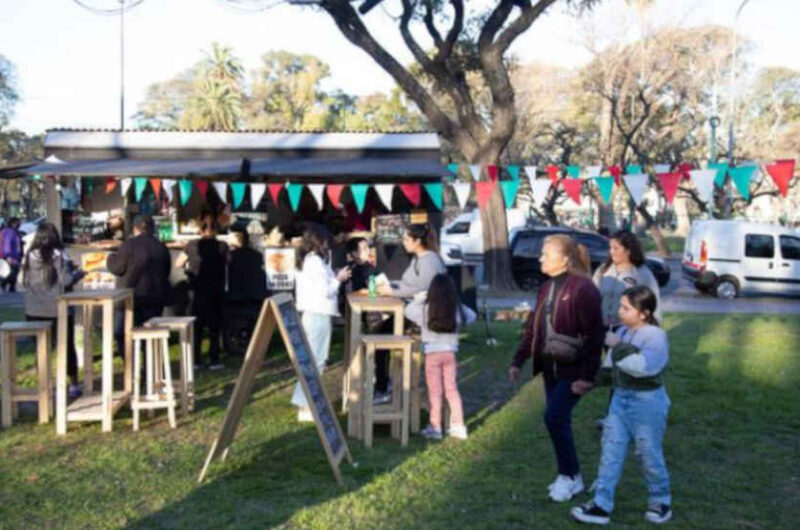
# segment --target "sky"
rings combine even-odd
[[[232,47],[248,71],[257,68],[260,56],[271,49],[313,54],[330,64],[331,74],[325,88],[339,88],[358,95],[390,90],[395,84],[369,57],[342,36],[327,14],[311,8],[283,5],[265,11],[244,13],[232,8],[222,0],[145,0],[125,14],[125,88],[126,128],[135,125],[130,118],[151,83],[166,80],[200,60],[213,40]],[[18,89],[21,97],[9,126],[32,134],[56,127],[119,127],[120,89],[120,22],[117,16],[102,16],[82,8],[72,0],[0,0],[0,53],[16,65]],[[563,1],[553,5],[510,49],[522,61],[578,67],[591,58],[584,41],[589,33],[609,38],[633,39],[641,25],[636,13],[621,0],[606,0],[589,16],[576,17],[565,8]],[[749,0],[740,15],[738,28],[755,46],[747,59],[756,67],[785,66],[800,70],[800,34],[796,29],[798,0]],[[708,24],[734,26],[734,13],[743,0],[659,0],[644,16],[647,24],[692,27]],[[399,0],[384,0],[384,6],[373,9],[365,20],[380,42],[407,64],[411,60],[390,17],[398,14]],[[113,7],[119,0],[80,0],[94,6]],[[469,5],[489,4],[489,0],[469,0]]]

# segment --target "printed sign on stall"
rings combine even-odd
[[[267,282],[267,288],[272,291],[281,290],[292,290],[294,286],[295,256],[295,248],[273,247],[267,247],[265,250],[265,263]]]
[[[82,281],[84,289],[97,290],[114,289],[116,285],[116,281],[115,276],[108,271],[106,262],[109,252],[86,252],[81,255],[81,269],[87,273]]]

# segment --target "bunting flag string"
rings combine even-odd
[[[181,205],[185,206],[191,197],[193,184],[191,180],[186,179],[179,181],[179,192]]]
[[[629,165],[627,166],[626,167],[626,174],[629,175],[633,175],[644,174],[640,165]]]
[[[120,180],[121,191],[121,195],[124,197],[126,196],[129,189],[132,183],[132,179],[130,178],[125,178]]]
[[[530,186],[532,190],[534,186],[534,182],[537,177],[537,166],[525,166],[525,172],[528,178]]]
[[[519,175],[520,171],[519,166],[515,165],[508,165],[507,168],[506,168],[512,180],[519,180]]]
[[[580,197],[583,181],[578,179],[562,179],[560,182],[562,186],[567,194],[576,204],[580,204]]]
[[[286,184],[276,183],[270,183],[265,185],[267,189],[268,187],[270,197],[272,201],[275,206],[279,206],[279,197],[280,193],[286,186]]]
[[[570,178],[577,179],[580,177],[580,166],[576,165],[570,165],[566,167],[566,171]]]
[[[698,195],[703,202],[707,202],[712,199],[715,178],[716,180],[717,171],[713,169],[703,169],[699,170],[690,170],[690,177],[698,192]]]
[[[788,193],[789,185],[794,173],[795,165],[795,160],[777,160],[775,163],[766,165],[767,172],[772,178],[782,197],[786,197]]]
[[[628,174],[623,177],[624,182],[628,190],[630,195],[636,206],[640,206],[647,188],[649,179],[648,175],[639,173],[640,174]]]
[[[246,187],[246,183],[240,182],[233,182],[229,185],[232,192],[233,203],[232,204],[233,208],[239,208],[243,201],[245,195]]]
[[[495,182],[498,181],[499,173],[499,168],[496,164],[491,164],[487,166],[487,172],[490,180]]]
[[[159,199],[162,182],[161,179],[154,178],[150,178],[149,181],[153,190],[156,199]]]
[[[227,203],[227,182],[213,182],[213,186],[218,197],[223,203]],[[251,194],[252,196],[252,191]]]
[[[481,171],[481,167],[478,165],[476,165],[472,164],[474,165],[469,165],[470,172],[474,181],[476,182],[480,180]]]
[[[541,179],[534,179],[531,186],[534,204],[538,208],[540,208],[545,200],[552,186],[552,182],[550,179],[543,178]]]
[[[344,184],[329,184],[326,189],[327,195],[330,201],[334,208],[339,209],[341,205],[341,195],[344,188]]]
[[[608,169],[609,173],[614,177],[614,181],[617,186],[621,185],[621,175],[622,175],[620,166],[614,165],[613,166],[609,166]]]
[[[195,181],[195,184],[199,191],[201,195],[205,198],[207,198],[208,188],[208,181],[199,179]]]
[[[593,178],[600,177],[602,172],[602,165],[594,165],[592,166],[588,166],[587,169],[587,177],[589,178]]]
[[[669,164],[654,164],[654,171],[656,175],[662,174],[666,174],[670,173],[671,165]]]
[[[413,206],[418,207],[421,201],[421,190],[419,184],[399,184],[399,188],[407,199],[411,202]]]
[[[266,191],[266,185],[263,183],[253,183],[250,185],[251,201],[251,206],[255,211],[258,207]]]
[[[693,169],[693,165],[689,163],[680,163],[677,167],[677,171],[681,173],[684,179],[691,179],[690,171]]]
[[[745,166],[741,167],[732,168],[729,170],[731,178],[738,192],[744,199],[749,200],[750,196],[750,184],[753,175],[758,168],[755,166]]]
[[[665,198],[669,204],[673,204],[674,198],[677,192],[682,175],[680,172],[673,172],[671,173],[656,174],[656,176],[664,193]]]
[[[373,186],[380,200],[384,206],[387,210],[392,211],[392,200],[394,189],[394,184],[378,184]]]
[[[307,186],[311,192],[312,195],[317,204],[319,210],[321,211],[324,207],[323,192],[324,194],[325,184],[308,184]]]
[[[447,167],[448,171],[452,172],[454,175],[454,177],[448,177],[449,181],[456,177],[458,177],[459,171],[459,164],[457,163],[451,163],[447,165]]]
[[[424,187],[434,205],[441,211],[443,207],[443,187],[441,183],[425,183]]]
[[[496,187],[496,182],[492,181],[486,181],[482,182],[476,182],[475,187],[478,205],[481,210],[484,210],[487,206]]]
[[[706,169],[715,170],[715,185],[721,188],[724,184],[726,174],[730,166],[726,163],[709,163]]]
[[[519,184],[519,180],[507,180],[503,181],[500,181],[502,191],[506,208],[507,209],[511,209],[513,206],[518,192]]]
[[[465,183],[457,182],[452,184],[453,191],[455,192],[458,203],[461,210],[465,208],[471,189],[470,183]]]
[[[147,178],[137,177],[134,179],[135,191],[135,199],[138,203],[141,199],[145,188],[147,184]]]
[[[174,187],[177,181],[173,179],[162,179],[162,187],[164,191],[167,196],[170,203],[172,203],[174,195]]]
[[[558,166],[554,165],[547,165],[545,169],[550,179],[553,184],[557,184],[559,177],[559,170]]]
[[[350,190],[357,208],[358,213],[361,214],[365,206],[366,199],[366,195],[368,190],[369,184],[350,184]]]
[[[610,203],[613,190],[615,184],[615,180],[613,176],[599,176],[593,178],[600,192],[602,200],[605,205]]]
[[[106,179],[105,186],[105,190],[106,194],[109,194],[116,188],[117,184],[117,180],[112,177],[107,177]]]

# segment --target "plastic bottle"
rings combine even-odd
[[[376,285],[376,280],[374,275],[370,275],[368,281],[369,298],[375,298],[377,294]]]

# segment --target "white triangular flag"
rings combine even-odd
[[[548,178],[544,178],[540,179],[536,179],[532,181],[531,186],[534,204],[536,207],[540,207],[546,198],[549,191],[552,185],[552,181]]]
[[[227,203],[227,190],[228,182],[212,182],[212,183],[219,198],[225,203]],[[258,203],[253,203],[256,204]]]
[[[528,177],[531,188],[532,189],[533,188],[533,184],[536,178],[537,172],[537,166],[533,165],[535,166],[525,166],[524,169],[527,176]]]
[[[594,165],[592,166],[588,166],[587,169],[587,178],[599,177],[602,171],[602,165]]]
[[[479,165],[470,165],[469,168],[474,181],[478,181],[480,180],[481,172],[481,166]]]
[[[130,178],[125,178],[120,180],[121,192],[122,196],[125,197],[132,183],[132,179]]]
[[[649,176],[646,174],[631,174],[622,176],[628,190],[635,204],[639,206],[643,198],[649,184]]]
[[[451,184],[456,195],[459,206],[462,210],[465,208],[470,193],[471,183],[455,182]]]
[[[711,169],[699,169],[689,171],[691,179],[695,186],[702,201],[707,202],[712,198],[717,170]]]
[[[381,201],[388,210],[392,211],[392,198],[395,185],[393,184],[378,184],[373,186],[379,197]]]
[[[656,174],[662,174],[669,173],[671,168],[671,164],[655,164],[654,166],[654,170]]]
[[[307,187],[311,192],[317,204],[319,209],[322,210],[324,204],[323,202],[324,184],[308,184]]]
[[[251,204],[254,209],[260,202],[266,190],[266,184],[260,183],[250,183],[251,199]]]
[[[162,188],[167,195],[170,203],[173,199],[173,188],[177,180],[171,179],[162,179]]]

